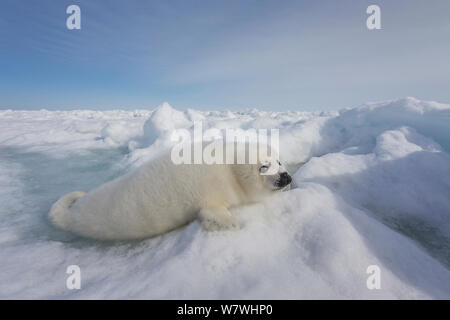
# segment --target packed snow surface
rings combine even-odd
[[[0,298],[141,298],[172,299],[222,298],[233,299],[284,298],[291,299],[330,298],[371,299],[450,298],[450,105],[405,98],[399,100],[367,104],[338,112],[271,112],[248,110],[242,112],[177,110],[165,103],[154,110],[68,111],[22,111],[0,110]],[[197,221],[163,236],[135,242],[102,242],[84,239],[57,229],[50,224],[47,214],[53,202],[65,193],[76,190],[87,191],[131,170],[172,145],[171,133],[178,128],[192,129],[194,121],[201,121],[204,128],[280,129],[280,157],[293,175],[295,184],[290,190],[276,195],[265,202],[232,210],[243,228],[236,231],[206,233]],[[68,265],[78,265],[81,269],[81,290],[69,290],[66,286]],[[381,289],[369,290],[366,284],[368,278],[367,267],[377,265],[381,272]]]

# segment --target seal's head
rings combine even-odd
[[[274,191],[282,189],[289,185],[292,181],[291,177],[278,159],[269,160],[271,159],[262,161],[258,167],[258,171],[263,181],[264,185],[269,189]]]
[[[258,152],[256,156],[253,157],[257,161],[239,164],[239,163],[232,165],[237,179],[246,192],[246,194],[256,201],[261,200],[269,194],[282,190],[292,182],[292,178],[281,163],[276,152],[268,147],[269,156],[264,152]],[[247,160],[252,157],[246,157]]]

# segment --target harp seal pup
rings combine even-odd
[[[258,202],[279,191],[291,183],[291,178],[272,150],[270,158],[258,156],[255,164],[240,164],[236,161],[232,164],[174,164],[170,151],[154,160],[148,161],[135,170],[102,185],[87,193],[77,191],[66,194],[54,203],[48,216],[53,224],[65,230],[85,237],[103,240],[124,240],[139,239],[157,236],[182,226],[198,218],[205,230],[214,231],[236,228],[238,224],[228,208]],[[245,151],[248,158],[248,144],[246,144]]]

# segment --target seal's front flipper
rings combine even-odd
[[[205,208],[200,210],[199,215],[203,228],[208,231],[220,231],[232,229],[238,229],[238,224],[234,216],[232,216],[228,209],[222,206],[223,207],[209,208]]]

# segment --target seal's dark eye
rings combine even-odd
[[[259,170],[260,173],[265,173],[268,169],[269,167],[266,165],[264,165],[260,167]]]
[[[277,161],[280,166],[281,166],[281,162],[279,161]]]

